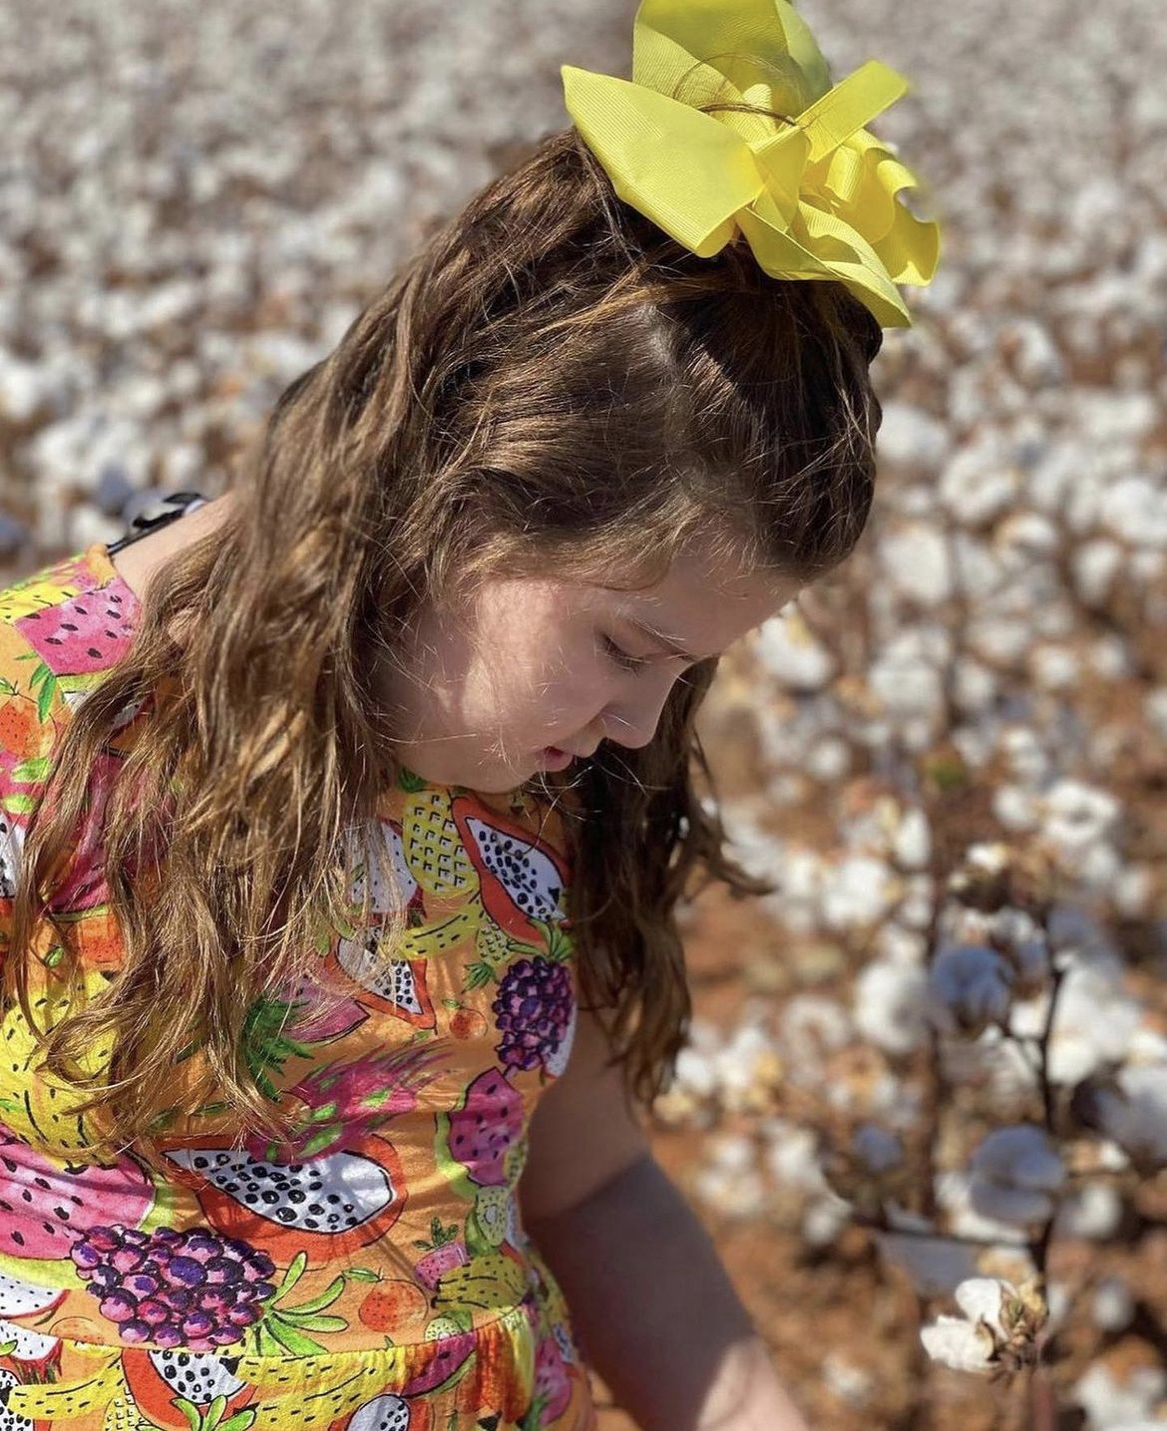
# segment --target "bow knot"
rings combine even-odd
[[[881,61],[869,60],[836,85],[808,27],[787,0],[642,0],[634,24],[632,81],[561,65],[566,107],[580,134],[608,173],[617,195],[698,256],[711,257],[741,231],[764,272],[776,278],[836,279],[869,308],[883,327],[911,325],[896,284],[929,284],[939,260],[939,224],[918,219],[896,199],[899,191],[919,184],[889,144],[877,140],[864,126],[908,91],[908,81]]]

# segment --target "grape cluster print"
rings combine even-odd
[[[225,1237],[201,1226],[183,1231],[160,1228],[151,1233],[115,1224],[93,1227],[73,1245],[70,1256],[98,1302],[102,1316],[117,1324],[121,1341],[132,1344],[149,1342],[165,1348],[181,1347],[203,1353],[238,1341],[263,1315],[263,1303],[275,1293],[270,1279],[276,1269],[271,1258],[240,1239]]]
[[[518,959],[506,972],[492,1006],[502,1037],[498,1052],[503,1065],[528,1070],[544,1064],[563,1040],[570,1020],[573,996],[570,975],[566,966],[538,957]]]

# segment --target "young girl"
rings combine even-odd
[[[634,82],[563,68],[572,128],[546,140],[435,235],[327,356],[285,391],[231,491],[208,503],[196,492],[115,545],[94,544],[0,594],[0,871],[5,949],[0,1068],[0,1421],[11,1427],[488,1431],[596,1428],[589,1365],[641,1428],[803,1428],[699,1223],[651,1158],[642,1113],[668,1080],[691,1014],[675,908],[702,870],[742,894],[765,892],[727,857],[694,723],[724,650],[850,553],[869,514],[879,407],[868,378],[884,324],[905,321],[894,281],[928,281],[936,237],[894,201],[910,175],[860,127],[900,89],[878,65],[833,87],[809,32],[784,0],[644,1],[637,16]]]

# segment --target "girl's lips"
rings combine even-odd
[[[540,754],[542,763],[546,768],[557,770],[566,768],[575,757],[570,753],[551,746],[543,748]]]

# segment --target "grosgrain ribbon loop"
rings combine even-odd
[[[879,60],[869,60],[835,85],[810,30],[787,0],[642,0],[634,24],[632,81],[561,65],[566,107],[581,136],[604,167],[618,196],[700,257],[711,257],[741,232],[764,271],[777,278],[838,279],[886,326],[910,326],[911,319],[895,284],[927,285],[934,275],[940,252],[939,223],[918,219],[896,199],[901,190],[919,185],[914,173],[864,127],[910,89],[907,79]],[[780,118],[721,107],[746,103],[772,110]]]

